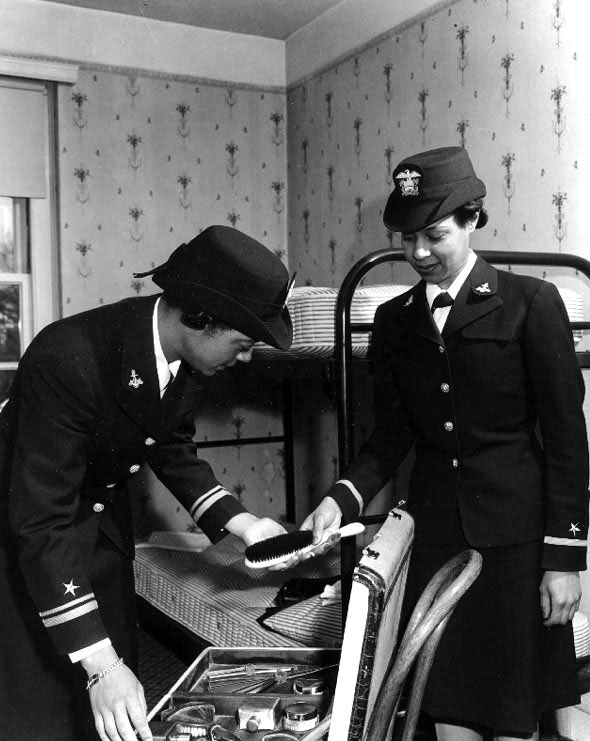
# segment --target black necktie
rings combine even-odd
[[[174,374],[170,371],[170,374],[167,382],[165,386],[161,391],[161,398],[165,397],[164,396],[170,388],[175,378]]]
[[[431,306],[431,310],[433,314],[436,309],[445,307],[453,305],[453,298],[446,292],[440,292],[435,298]]]

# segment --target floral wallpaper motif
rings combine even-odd
[[[464,0],[438,4],[436,11],[394,29],[288,89],[289,255],[291,270],[298,270],[298,282],[338,287],[353,264],[370,251],[399,245],[398,237],[387,233],[382,223],[383,208],[391,189],[391,172],[401,158],[421,150],[450,145],[466,146],[489,191],[486,202],[491,221],[476,237],[476,249],[559,251],[588,256],[583,198],[589,160],[587,93],[581,63],[586,54],[581,29],[585,28],[585,4],[555,0]],[[311,429],[322,429],[323,437],[313,447],[301,442],[296,452],[300,466],[312,478],[298,483],[298,495],[312,500],[325,492],[331,457],[337,449],[333,406],[325,396],[323,405],[317,400],[301,409]],[[367,277],[374,282],[415,283],[415,274],[403,265],[395,270],[382,265]],[[371,394],[360,391],[364,408]]]
[[[478,248],[582,252],[585,241],[583,209],[574,195],[582,187],[582,160],[588,161],[584,81],[580,60],[586,55],[578,28],[585,25],[583,5],[561,0],[464,0],[439,4],[436,11],[397,28],[288,89],[289,249],[291,266],[315,284],[338,286],[352,263],[369,250],[388,246],[390,239],[381,223],[382,210],[391,188],[391,171],[401,157],[429,148],[448,145],[465,145],[488,188],[487,204],[491,225],[478,235]]]
[[[175,248],[213,223],[233,225],[254,236],[287,262],[286,227],[286,95],[285,90],[241,88],[117,69],[83,68],[74,89],[60,85],[58,108],[60,171],[62,285],[64,313],[68,315],[133,295],[149,295],[159,291],[150,279],[135,279],[132,272],[145,270],[164,261]],[[221,482],[255,512],[284,519],[286,510],[283,447],[278,441],[249,446],[247,439],[282,435],[280,379],[237,381],[219,377],[197,416],[197,441],[231,440],[225,447],[203,449],[202,456],[212,464]],[[140,497],[139,529],[192,529],[192,521],[156,480],[148,475],[148,495]]]
[[[64,310],[68,314],[129,295],[153,293],[152,281],[133,279],[132,273],[160,263],[176,246],[213,222],[231,224],[258,238],[298,272],[297,284],[339,286],[351,266],[367,252],[399,243],[382,225],[382,212],[391,187],[391,172],[401,157],[425,149],[448,145],[465,145],[488,188],[489,225],[477,235],[476,248],[586,253],[586,218],[580,193],[588,177],[587,97],[581,63],[586,54],[583,39],[585,4],[555,0],[451,0],[437,4],[435,11],[396,28],[285,90],[264,90],[114,69],[84,67],[74,89],[61,87],[59,105],[62,277]],[[239,406],[244,390],[229,389],[222,405],[213,404],[200,412],[199,439],[235,438],[237,445],[204,451],[225,484],[256,511],[284,514],[282,445],[246,446],[244,437],[280,434],[280,396],[275,379],[266,380],[247,406]],[[296,381],[296,483],[299,519],[328,487],[337,471],[333,398],[323,378]],[[191,527],[159,491],[150,503],[168,527]],[[371,273],[371,281],[411,283],[416,278],[405,266],[382,266]],[[368,429],[370,413],[363,394],[359,437]]]
[[[286,260],[286,98],[284,90],[243,88],[116,69],[83,68],[74,89],[60,85],[59,110],[62,270],[64,312],[69,314],[134,293],[151,293],[156,290],[149,280],[141,285],[133,281],[132,273],[162,262],[173,249],[212,223],[232,224],[255,237]],[[83,281],[79,271],[82,256],[87,262]],[[92,249],[80,250],[80,243],[90,244]]]

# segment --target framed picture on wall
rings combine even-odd
[[[18,363],[22,352],[22,338],[21,334],[22,318],[22,284],[18,282],[8,282],[0,281],[0,363]]]

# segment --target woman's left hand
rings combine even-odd
[[[225,527],[227,531],[238,537],[248,546],[265,539],[286,533],[286,530],[281,524],[270,518],[266,517],[259,518],[247,512],[236,515],[228,521]]]
[[[579,572],[545,571],[539,588],[540,592],[541,608],[544,626],[548,627],[554,625],[564,625],[572,619],[579,606],[581,597],[581,588]]]

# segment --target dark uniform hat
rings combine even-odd
[[[236,229],[227,226],[215,225],[207,228],[187,244],[180,245],[163,265],[143,273],[135,273],[136,277],[152,276],[152,280],[168,294],[176,299],[185,311],[205,311],[217,320],[257,341],[263,341],[279,349],[288,349],[292,342],[292,322],[285,302],[293,281],[279,258],[257,241]]]
[[[424,152],[405,158],[395,169],[393,173],[394,189],[388,199],[382,219],[389,230],[403,232],[413,232],[418,231],[451,214],[458,208],[472,200],[484,197],[486,193],[485,185],[476,175],[472,164],[466,150],[460,147],[445,147]],[[475,228],[481,228],[487,221],[487,215],[482,210]]]

